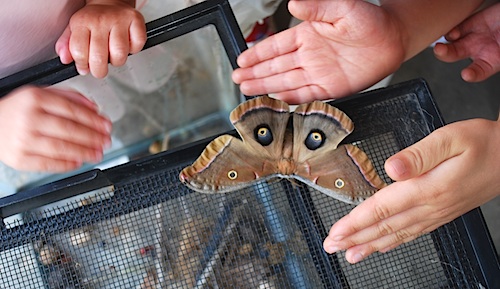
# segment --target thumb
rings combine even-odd
[[[440,128],[413,145],[408,147],[387,159],[385,163],[385,169],[390,178],[396,181],[401,181],[416,177],[430,171],[444,161],[461,153],[463,149],[460,148],[460,146],[454,145],[453,136],[449,131],[444,128]]]
[[[71,31],[68,24],[68,26],[64,31],[62,35],[60,36],[55,45],[55,49],[57,54],[59,55],[60,59],[63,64],[68,64],[74,61],[73,60],[71,53],[69,49],[69,44],[71,33]]]

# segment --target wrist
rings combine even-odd
[[[412,42],[412,34],[404,20],[404,15],[402,15],[401,10],[405,6],[398,3],[390,3],[388,4],[383,4],[380,6],[385,12],[394,29],[397,33],[399,41],[399,45],[401,52],[402,50],[403,62],[409,59],[414,55],[412,52],[414,44]]]
[[[381,0],[380,7],[384,9],[391,19],[396,22],[401,33],[402,45],[405,52],[405,60],[408,60],[420,52],[460,23],[479,7],[483,0],[440,0],[442,1],[426,0],[403,1],[395,0]]]

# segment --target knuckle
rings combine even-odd
[[[377,230],[379,234],[379,235],[383,236],[391,234],[394,232],[393,228],[386,222],[382,221],[377,224]]]
[[[131,39],[130,47],[131,53],[136,53],[140,51],[143,47],[147,40],[147,37],[145,33],[143,35],[142,33],[139,35],[134,35]]]
[[[70,150],[70,149],[66,142],[57,140],[54,140],[50,139],[52,140],[47,140],[47,146],[48,148],[46,152],[46,155],[53,158],[60,158],[66,156]]]
[[[367,244],[365,248],[363,250],[364,254],[363,255],[367,256],[375,252],[376,252],[382,248],[378,248],[378,246],[374,244]]]
[[[128,51],[127,51],[123,48],[115,48],[110,54],[110,61],[112,65],[116,66],[120,66],[124,64],[125,63],[128,56]]]
[[[374,207],[374,214],[375,219],[380,221],[383,220],[384,220],[391,216],[391,213],[389,208],[383,205],[377,205],[375,206]]]
[[[414,167],[416,170],[416,172],[422,172],[424,168],[425,158],[424,153],[419,146],[414,146],[409,148],[406,152],[406,154],[411,163]]]
[[[433,213],[432,219],[440,221],[447,220],[449,219],[450,215],[454,214],[455,212],[454,210],[447,206],[445,206],[435,210]]]
[[[395,237],[396,241],[401,242],[403,242],[412,236],[412,234],[408,231],[403,229],[395,232]]]
[[[22,101],[24,104],[24,106],[32,108],[38,105],[42,99],[40,88],[35,87],[31,86],[27,86],[27,87],[22,88],[18,91],[23,94],[22,95]]]
[[[77,124],[73,121],[61,121],[60,126],[66,135],[71,134],[77,134],[79,130],[79,128]],[[72,114],[75,112],[73,111],[69,111],[70,114]]]
[[[341,249],[345,249],[353,247],[359,245],[359,243],[354,240],[350,238],[346,238],[348,239],[343,240],[337,244]]]
[[[107,65],[107,61],[108,57],[109,56],[105,55],[102,54],[97,53],[95,54],[90,55],[89,59],[89,63],[90,63],[93,65]]]
[[[79,46],[80,45],[72,44],[74,45],[70,45],[70,52],[73,59],[76,63],[86,63],[87,61],[87,54],[84,50],[84,48]]]

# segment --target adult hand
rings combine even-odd
[[[353,93],[370,86],[396,70],[404,59],[403,40],[399,25],[384,9],[363,1],[290,1],[288,8],[292,15],[304,21],[298,25],[268,38],[245,51],[238,57],[238,64],[241,68],[234,71],[232,80],[240,85],[240,89],[244,94],[253,95],[268,93],[276,93],[276,97],[290,103],[303,103],[317,99],[336,98]]]
[[[450,42],[447,44],[440,43],[435,45],[434,52],[437,58],[446,62],[454,62],[468,58],[472,59],[472,63],[461,71],[461,75],[464,80],[470,82],[476,82],[484,80],[496,73],[500,71],[500,2],[471,16],[456,27],[447,34],[446,39]]]
[[[103,148],[110,146],[111,121],[99,114],[97,105],[75,91],[64,91],[59,89],[51,88],[23,87],[13,92],[0,100],[0,134],[2,138],[0,145],[0,160],[6,164],[18,170],[34,171],[63,172],[78,168],[84,162],[99,162],[103,157]]]
[[[498,177],[500,170],[500,154],[498,154],[498,145],[500,141],[500,121],[491,121],[476,119],[451,124],[437,130],[419,142],[401,151],[387,160],[385,166],[386,172],[396,182],[382,189],[355,208],[347,215],[333,225],[324,243],[324,248],[329,254],[341,250],[346,250],[346,259],[352,263],[356,263],[376,251],[383,253],[451,221],[463,214],[485,203],[500,194],[500,181]]]
[[[56,52],[60,56],[61,62],[67,64],[74,61],[79,74],[85,75],[90,72],[94,77],[101,78],[106,76],[108,71],[108,62],[118,67],[125,63],[129,53],[138,53],[144,45],[146,40],[146,34],[145,21],[141,13],[134,8],[133,4],[127,2],[136,2],[134,1],[112,0],[88,0],[86,6],[75,13],[71,18],[68,26],[56,43]]]

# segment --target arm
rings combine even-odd
[[[83,75],[90,73],[99,79],[107,75],[108,60],[112,65],[119,66],[124,65],[129,53],[138,53],[146,42],[146,32],[144,19],[141,13],[135,9],[135,0],[87,0],[86,5],[73,15],[68,26],[56,44],[56,51],[60,57],[62,62],[66,64],[74,61],[78,71]]]
[[[449,31],[470,15],[479,7],[483,0],[442,0],[438,1],[426,0],[407,1],[389,0],[380,0],[381,6],[398,24],[402,37],[402,43],[405,54],[404,60],[408,60],[427,47],[434,41],[438,39]]]

